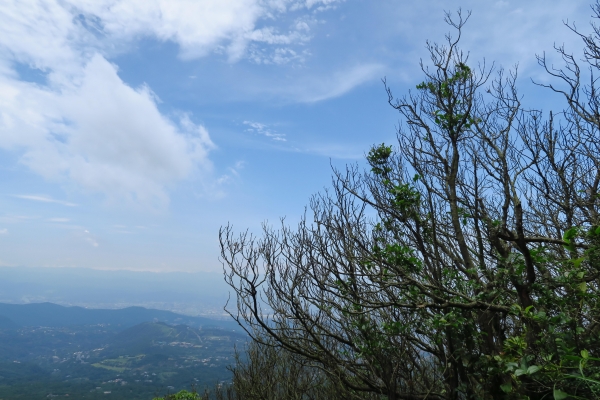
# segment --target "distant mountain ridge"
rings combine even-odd
[[[9,318],[5,316],[1,315],[0,316],[0,329],[13,329],[18,327],[18,325],[13,321]]]
[[[182,324],[197,328],[204,327],[213,327],[240,331],[239,327],[235,322],[229,321],[214,320],[203,317],[196,317],[183,315],[168,311],[149,309],[142,307],[129,307],[121,309],[91,309],[74,306],[63,306],[46,302],[44,303],[14,304],[0,303],[0,328],[8,329],[28,326],[65,327],[83,325],[95,325],[104,324],[109,325],[116,330],[123,330],[145,322],[161,322],[178,325]]]
[[[23,304],[48,302],[67,306],[74,305],[99,309],[113,308],[117,303],[121,307],[140,306],[150,309],[161,309],[189,315],[223,315],[222,307],[227,301],[230,288],[224,281],[222,272],[167,272],[161,273],[147,272],[95,270],[83,268],[5,267],[0,266],[0,303]]]

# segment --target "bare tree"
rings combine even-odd
[[[233,375],[231,388],[235,394],[235,399],[244,400],[276,400],[280,399],[299,400],[343,400],[352,398],[352,394],[308,360],[302,357],[298,357],[277,345],[273,340],[263,336],[261,341],[250,341],[244,353],[236,353],[236,362],[231,368]],[[373,398],[364,396],[365,400]]]
[[[295,230],[283,224],[278,231],[265,225],[262,237],[234,233],[230,225],[219,231],[226,279],[237,294],[236,319],[252,333],[260,332],[282,348],[322,370],[352,393],[375,393],[391,399],[447,399],[560,398],[564,393],[590,399],[594,389],[584,383],[584,370],[598,373],[594,358],[600,357],[599,316],[600,251],[598,130],[600,126],[594,73],[597,69],[599,33],[583,37],[592,81],[582,89],[577,60],[558,47],[567,64],[567,72],[547,69],[568,84],[568,91],[550,87],[566,96],[568,107],[564,112],[544,118],[541,111],[523,109],[516,85],[517,71],[469,66],[468,56],[457,47],[467,16],[459,12],[456,21],[448,14],[445,21],[456,30],[456,37],[447,36],[445,45],[428,44],[432,66],[421,65],[425,78],[415,90],[396,100],[386,83],[390,103],[404,118],[398,132],[398,146],[375,145],[368,154],[369,172],[350,165],[345,171],[335,171],[332,190],[311,199],[310,210]],[[593,7],[599,17],[600,5]]]

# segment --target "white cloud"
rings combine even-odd
[[[346,0],[303,0],[301,1],[296,1],[292,7],[296,8],[305,7],[309,9],[315,7],[315,11],[323,11],[334,7],[336,3],[340,3]]]
[[[270,25],[257,26],[261,20],[274,20],[285,13],[313,7],[318,4],[329,5],[339,2],[338,0],[209,0],[29,0],[7,0],[0,5],[0,47],[17,60],[42,68],[62,64],[63,68],[81,64],[81,54],[99,52],[105,55],[124,50],[133,42],[142,37],[153,37],[161,41],[172,41],[180,47],[180,56],[185,59],[201,57],[216,49],[223,49],[233,62],[243,57],[248,44],[255,42],[275,45],[307,42],[310,26],[301,18],[292,24],[285,33],[280,33],[277,27]]]
[[[49,218],[48,221],[49,222],[61,223],[70,222],[70,220],[69,218],[55,217],[53,218]]]
[[[542,73],[541,68],[538,68],[535,54],[541,54],[545,51],[553,52],[552,45],[566,43],[573,52],[581,49],[580,39],[565,28],[562,22],[578,16],[584,19],[578,19],[578,26],[587,30],[590,17],[589,2],[575,2],[562,0],[554,2],[550,8],[547,1],[535,0],[528,2],[518,2],[513,0],[502,2],[495,8],[486,9],[482,7],[475,9],[471,20],[466,28],[467,36],[464,47],[468,46],[473,48],[478,58],[484,56],[501,61],[504,67],[512,67],[515,63],[519,63],[520,69],[529,73]]]
[[[310,53],[306,50],[298,52],[291,48],[287,47],[281,47],[269,52],[267,52],[263,49],[257,46],[251,45],[248,50],[248,58],[257,64],[274,64],[278,65],[287,64],[294,61],[303,62]]]
[[[0,235],[4,235],[8,233],[8,229],[6,228],[2,228],[4,229],[0,229]]]
[[[314,103],[340,97],[362,85],[375,82],[379,85],[386,72],[386,65],[379,63],[353,63],[353,66],[328,66],[317,71],[313,70],[308,73],[301,71],[290,79],[290,74],[263,77],[255,80],[245,88],[247,95],[257,98],[267,98],[277,102],[300,103]],[[257,126],[251,128],[257,129]]]
[[[99,243],[97,239],[86,229],[84,231],[76,234],[79,238],[83,239],[83,241],[87,243],[93,247],[99,247]]]
[[[243,123],[249,127],[246,131],[262,135],[271,139],[275,141],[283,142],[287,141],[284,134],[278,133],[276,132],[265,124],[260,123],[252,121],[244,121]]]
[[[7,0],[0,3],[0,54],[5,62],[15,61],[28,64],[32,66],[46,71],[58,65],[63,69],[69,69],[80,62],[80,55],[77,47],[95,38],[73,20],[74,16],[68,8],[56,1],[35,1]]]
[[[224,52],[231,62],[247,56],[265,63],[281,64],[299,59],[308,53],[296,50],[291,46],[302,45],[310,39],[308,19],[300,17],[282,34],[279,29],[258,21],[271,21],[301,5],[306,12],[313,6],[334,4],[332,0],[309,1],[281,0],[8,0],[0,3],[0,148],[19,152],[25,165],[46,178],[74,183],[86,191],[102,193],[110,198],[125,198],[138,202],[165,204],[168,200],[166,189],[172,183],[190,176],[194,171],[210,169],[209,152],[214,146],[205,127],[195,124],[188,114],[173,119],[161,113],[157,106],[157,97],[148,86],[132,88],[119,78],[116,67],[107,60],[113,55],[125,51],[139,38],[148,37],[176,43],[183,59],[200,57],[214,51]],[[17,68],[24,65],[45,75],[46,84],[37,84],[20,79]],[[273,133],[273,140],[284,140],[282,135]],[[255,45],[253,55],[246,51],[251,44]]]
[[[38,217],[36,216],[11,215],[3,215],[5,216],[0,216],[0,222],[4,223],[8,223],[12,224],[21,223],[38,219]]]
[[[51,179],[67,179],[90,191],[102,193],[112,197],[125,197],[135,201],[166,203],[165,185],[184,178],[198,167],[209,168],[208,153],[213,145],[205,128],[195,124],[185,115],[176,123],[162,115],[157,108],[155,95],[146,87],[134,89],[123,83],[117,75],[116,68],[100,55],[94,55],[75,81],[63,84],[56,90],[0,76],[0,105],[0,147],[23,150],[22,162],[41,175]]]
[[[422,56],[425,64],[429,64],[429,56],[423,44],[428,39],[433,42],[444,43],[444,35],[449,32],[456,37],[456,31],[443,22],[444,10],[452,12],[453,17],[457,20],[456,11],[461,8],[465,17],[469,9],[473,13],[464,28],[460,48],[470,53],[469,62],[473,65],[486,58],[488,66],[495,60],[508,69],[518,63],[520,71],[530,76],[534,73],[544,74],[538,66],[535,54],[546,52],[553,53],[552,47],[554,43],[559,45],[565,43],[569,50],[576,52],[582,48],[580,39],[563,26],[563,22],[576,20],[577,26],[588,33],[591,10],[588,1],[556,0],[550,3],[544,0],[533,0],[525,1],[509,0],[486,2],[475,0],[430,0],[421,2],[413,2],[410,7],[398,7],[392,3],[387,3],[381,7],[380,12],[386,15],[385,22],[379,29],[394,33],[398,39],[393,42],[396,48],[389,47],[391,52],[396,52],[402,61],[402,73],[408,72],[408,76],[418,72],[417,60]],[[558,60],[556,65],[562,65],[562,61]]]
[[[234,179],[239,178],[240,172],[245,166],[245,162],[240,160],[233,165],[227,168],[227,173],[223,174],[222,176],[218,178],[216,182],[218,186],[221,186],[230,183]],[[221,191],[222,195],[225,194]]]
[[[330,76],[326,76],[316,80],[306,81],[292,88],[285,88],[293,98],[299,101],[308,103],[321,101],[341,96],[347,93],[358,86],[370,81],[381,78],[384,70],[384,66],[380,64],[367,64],[357,65],[351,68],[335,72]]]
[[[64,134],[68,138],[66,144],[54,142],[54,150],[69,159],[69,167],[64,171],[72,180],[94,191],[135,195],[144,200],[163,197],[163,186],[173,181],[185,178],[198,163],[208,167],[208,152],[213,146],[205,128],[194,124],[186,115],[176,124],[163,116],[156,107],[155,97],[147,86],[135,90],[127,86],[119,79],[113,66],[100,56],[95,56],[87,66],[82,84],[61,96],[61,113],[70,122],[64,126]],[[29,162],[32,168],[40,172],[48,169],[50,160],[45,155]]]
[[[77,204],[69,202],[53,199],[53,198],[49,196],[39,195],[14,195],[14,197],[29,200],[48,203],[54,203],[59,204],[70,207],[74,207],[78,205]]]
[[[176,42],[180,47],[182,58],[194,58],[204,55],[221,42],[233,40],[252,31],[257,20],[264,12],[261,2],[254,0],[204,0],[200,1],[190,0],[103,0],[71,1],[71,6],[81,10],[84,16],[92,20],[97,19],[101,21],[102,32],[112,40],[129,40],[142,36],[154,36],[160,40]]]

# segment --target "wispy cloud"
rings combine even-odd
[[[82,235],[81,235],[85,242],[86,242],[92,246],[93,247],[99,247],[99,244],[95,237],[87,230],[84,230]]]
[[[283,95],[288,96],[296,101],[308,103],[312,103],[334,98],[344,95],[359,86],[368,82],[378,80],[383,77],[384,65],[376,63],[370,63],[366,64],[362,64],[346,69],[340,70],[326,76],[324,75],[317,78],[311,77],[292,86],[278,88],[276,90],[282,92]]]
[[[70,207],[75,207],[79,205],[74,203],[73,203],[54,199],[48,196],[40,195],[13,195],[13,197],[29,200],[47,203],[54,203],[59,204]]]
[[[231,182],[234,179],[239,177],[241,171],[245,166],[245,162],[240,160],[235,163],[234,165],[227,168],[227,172],[219,177],[216,181],[217,185],[221,186]]]
[[[271,52],[265,52],[265,50],[257,46],[250,46],[248,52],[249,59],[257,64],[275,64],[280,65],[289,63],[295,61],[303,62],[311,53],[307,50],[298,51],[288,47],[284,47],[278,48]]]
[[[243,124],[248,126],[246,131],[262,135],[276,141],[284,142],[287,141],[285,134],[278,133],[271,128],[267,125],[262,123],[251,121],[244,121]]]
[[[114,230],[114,232],[124,234],[130,234],[139,233],[145,231],[149,229],[147,226],[141,225],[130,226],[122,224],[116,224],[112,226]]]
[[[25,221],[29,221],[34,220],[40,218],[36,216],[14,215],[6,214],[8,215],[0,216],[0,222],[5,223],[10,223],[12,224],[17,223],[21,223]]]
[[[469,62],[474,65],[485,58],[489,67],[492,60],[508,68],[518,63],[521,73],[544,73],[538,67],[535,55],[546,51],[552,56],[552,44],[565,44],[569,51],[578,51],[581,47],[579,37],[570,33],[563,25],[563,21],[576,21],[578,26],[587,33],[590,14],[589,1],[555,0],[551,4],[546,0],[530,0],[526,1],[502,0],[483,2],[479,0],[429,0],[418,2],[413,2],[410,7],[399,7],[392,2],[388,2],[380,7],[380,12],[385,14],[385,23],[380,29],[388,34],[393,32],[393,45],[388,45],[389,52],[398,54],[400,65],[400,74],[410,71],[420,74],[416,60],[422,57],[426,65],[429,63],[429,54],[423,45],[426,39],[440,43],[444,42],[444,35],[450,32],[455,38],[456,32],[443,22],[444,10],[450,11],[457,18],[456,10],[461,9],[464,17],[471,10],[472,14],[462,33],[460,48],[470,53]],[[562,65],[562,61],[557,59],[558,65]]]
[[[4,235],[8,233],[8,229],[6,228],[2,228],[4,229],[0,229],[0,235]]]
[[[56,218],[50,218],[46,221],[50,222],[59,223],[63,223],[70,222],[70,219],[68,218],[54,217]]]

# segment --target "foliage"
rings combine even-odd
[[[194,390],[191,391],[183,390],[174,394],[170,394],[160,398],[157,397],[153,399],[155,400],[202,400],[202,397]]]
[[[398,130],[398,146],[381,145],[373,147],[366,157],[371,169],[363,173],[356,165],[335,173],[332,191],[315,196],[310,203],[311,215],[305,215],[295,230],[283,224],[278,231],[265,225],[262,237],[234,233],[231,225],[220,229],[220,240],[227,281],[236,292],[236,318],[259,344],[267,340],[291,354],[294,361],[322,370],[331,382],[358,396],[382,395],[390,399],[587,399],[599,397],[600,358],[600,110],[595,76],[600,68],[600,28],[588,36],[580,34],[586,47],[583,62],[557,47],[567,65],[563,71],[549,68],[542,57],[539,64],[567,87],[547,86],[565,97],[567,106],[560,115],[523,108],[516,86],[517,71],[469,66],[468,56],[457,47],[466,18],[459,12],[457,21],[448,14],[446,20],[457,31],[457,39],[448,35],[446,45],[428,44],[432,67],[421,66],[426,79],[404,97],[396,99],[386,84],[390,104],[402,115],[404,123]],[[584,84],[580,63],[589,68],[590,83]],[[600,19],[600,3],[592,8]]]
[[[236,352],[236,361],[230,368],[232,375],[232,381],[227,384],[216,384],[212,390],[206,389],[201,395],[194,390],[191,392],[183,391],[153,400],[276,400],[280,399],[295,400],[309,399],[314,400],[341,400],[352,399],[379,400],[379,396],[349,391],[306,359],[298,358],[293,354],[279,347],[270,338],[263,336],[258,336],[259,340],[249,342],[244,352]]]

